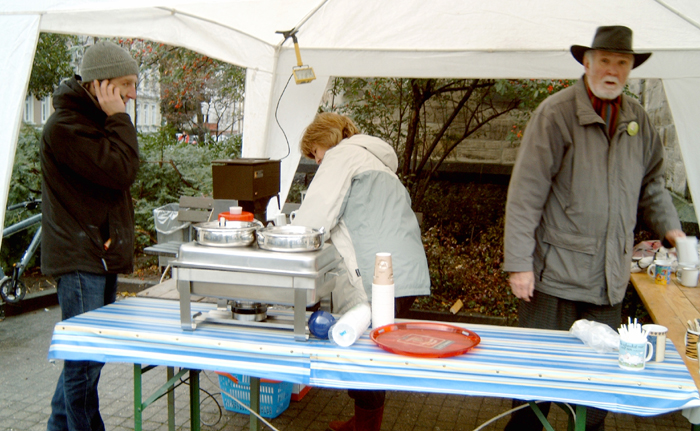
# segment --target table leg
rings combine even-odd
[[[200,415],[200,402],[199,393],[200,389],[199,380],[199,370],[190,370],[190,405],[191,427],[191,431],[200,431],[201,426]]]
[[[195,325],[192,318],[190,301],[191,299],[191,286],[190,281],[184,280],[177,280],[177,287],[180,298],[180,310],[181,326],[183,330],[190,331],[194,331]]]
[[[168,414],[168,423],[169,431],[174,431],[175,427],[174,388],[181,378],[188,370],[183,369],[175,375],[173,367],[167,367],[167,375],[168,381],[159,388],[143,402],[142,397],[142,375],[157,367],[152,365],[143,367],[139,364],[134,364],[134,431],[142,431],[142,415],[144,409],[162,397],[167,394]],[[191,380],[190,391],[192,422],[192,431],[199,431],[200,427],[199,414],[199,371],[195,370],[189,370]],[[196,393],[192,395],[192,386],[196,386]]]
[[[531,408],[536,415],[547,431],[554,431],[554,429],[553,428],[537,405],[534,401],[529,401],[529,404]]]
[[[306,333],[306,290],[298,288],[294,288],[294,333],[295,341],[307,341],[308,337]]]
[[[168,431],[175,431],[175,405],[174,390],[170,390],[167,395],[168,417]],[[168,381],[172,380],[174,376],[174,368],[170,366],[167,367],[166,376]]]
[[[260,378],[250,376],[250,409],[259,414],[260,410]],[[260,431],[261,429],[260,421],[258,419],[256,415],[250,414],[250,431]]]
[[[134,380],[134,431],[142,431],[142,381],[141,364],[134,364],[133,374]]]
[[[576,422],[575,431],[585,431],[586,423],[586,414],[587,410],[586,406],[582,405],[576,405]]]

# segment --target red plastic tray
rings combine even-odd
[[[409,356],[429,358],[438,358],[456,356],[467,352],[480,343],[480,337],[475,333],[467,329],[445,324],[429,322],[405,322],[387,325],[372,330],[370,334],[371,339],[381,348],[392,353]]]

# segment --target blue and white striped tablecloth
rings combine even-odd
[[[48,359],[87,359],[97,361],[160,365],[235,373],[305,384],[318,387],[381,389],[569,402],[643,416],[651,416],[700,405],[700,398],[693,380],[671,342],[667,341],[666,360],[662,363],[649,362],[643,372],[624,371],[617,365],[617,353],[598,354],[568,332],[482,325],[459,325],[478,333],[482,342],[466,354],[446,359],[423,359],[392,354],[377,347],[366,334],[350,348],[339,347],[326,340],[311,339],[307,342],[295,342],[291,336],[279,331],[218,324],[200,324],[195,331],[183,331],[180,324],[179,301],[143,298],[130,298],[58,323],[55,328]],[[214,304],[192,303],[193,312],[206,312],[215,308]]]

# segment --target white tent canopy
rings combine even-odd
[[[9,127],[0,128],[0,225],[3,221],[23,103],[39,32],[142,38],[183,47],[247,68],[243,156],[281,158],[288,152],[284,133],[289,139],[292,153],[282,161],[282,200],[286,196],[300,157],[297,144],[304,127],[313,119],[329,77],[578,78],[584,69],[569,54],[570,44],[589,45],[598,26],[620,24],[634,29],[634,50],[654,52],[650,60],[632,72],[631,78],[662,78],[674,119],[686,167],[700,165],[700,146],[692,139],[700,135],[700,10],[695,0],[489,0],[261,0],[119,0],[26,0],[15,2],[6,1],[0,7],[0,83],[0,116]],[[318,80],[302,85],[290,84],[282,94],[296,60],[292,43],[275,32],[295,29],[304,62],[314,68]],[[700,170],[688,170],[687,176],[697,215],[700,205]],[[276,203],[270,205],[270,213],[277,210]],[[277,118],[285,134],[274,119],[278,104]]]

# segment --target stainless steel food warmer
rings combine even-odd
[[[172,262],[173,271],[180,297],[181,327],[186,330],[194,330],[200,321],[245,325],[262,325],[274,328],[292,330],[296,341],[308,340],[308,331],[306,323],[306,309],[321,302],[322,307],[330,311],[330,294],[335,284],[335,279],[339,274],[338,266],[342,260],[333,244],[325,244],[317,251],[286,253],[261,249],[254,244],[247,247],[211,247],[193,242],[181,245],[177,259]],[[219,298],[217,310],[203,315],[192,315],[190,304],[192,295]],[[283,306],[293,306],[293,320],[289,309],[267,311],[267,303]]]

